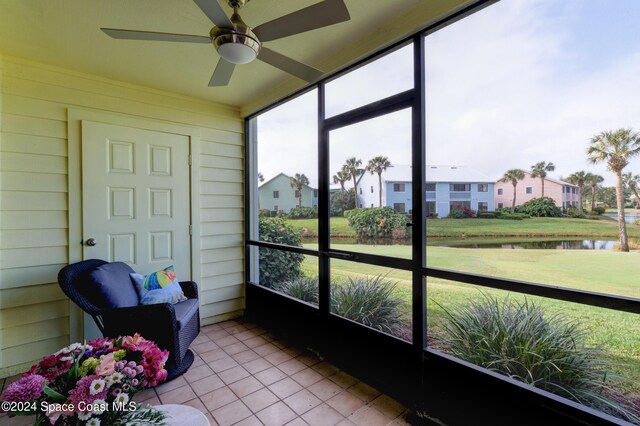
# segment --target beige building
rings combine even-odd
[[[548,178],[544,178],[544,196],[551,198],[555,201],[556,206],[564,210],[570,207],[579,207],[580,199],[579,188],[575,185],[559,180]],[[520,205],[534,198],[538,198],[542,196],[542,181],[539,177],[533,178],[529,172],[525,172],[525,178],[517,183],[516,188],[516,205]],[[512,182],[503,182],[497,181],[495,185],[495,203],[497,209],[502,208],[508,208],[512,206],[514,193]]]

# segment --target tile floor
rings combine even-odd
[[[138,394],[135,399],[141,403],[154,405],[163,403],[189,405],[203,412],[212,425],[264,425],[269,426],[292,425],[407,425],[405,418],[408,412],[404,406],[373,388],[311,354],[290,346],[255,325],[239,321],[228,321],[203,327],[191,348],[196,355],[194,364],[186,374],[170,382]],[[18,417],[10,419],[3,415],[0,419],[2,425],[17,425],[32,424],[28,419]],[[11,382],[6,378],[0,386]]]

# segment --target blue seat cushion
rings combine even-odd
[[[118,308],[135,306],[139,305],[139,297],[134,287],[131,282],[130,273],[134,272],[128,265],[122,262],[115,262],[102,265],[90,272],[87,285],[93,300],[95,304],[103,308]]]
[[[173,305],[175,311],[176,317],[176,321],[178,325],[178,330],[181,330],[194,316],[198,311],[199,306],[198,299],[189,299],[177,303]]]

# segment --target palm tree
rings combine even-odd
[[[616,193],[620,242],[620,250],[624,252],[629,252],[624,209],[624,203],[622,170],[627,166],[630,159],[640,153],[640,135],[630,128],[621,128],[617,130],[606,131],[592,137],[587,152],[589,161],[595,164],[597,163],[606,162],[608,169],[615,173],[616,177]]]
[[[383,156],[377,156],[370,160],[369,161],[365,169],[372,174],[377,173],[379,182],[379,207],[382,207],[382,182],[381,175],[387,168],[392,167],[392,165],[388,158]]]
[[[587,173],[586,181],[591,188],[591,210],[593,211],[595,207],[595,203],[596,191],[598,187],[604,180],[602,176],[595,174]]]
[[[302,190],[303,186],[307,186],[309,183],[309,179],[303,174],[297,173],[292,177],[291,177],[289,182],[291,187],[297,191],[298,201],[298,207],[302,207]]]
[[[640,175],[634,175],[630,172],[623,174],[624,184],[632,191],[636,199],[636,208],[640,208],[640,197],[638,193],[638,187],[640,180]]]
[[[578,187],[579,193],[580,211],[583,211],[583,198],[582,200],[583,189],[587,181],[588,173],[582,170],[581,171],[575,172],[569,176],[566,180],[570,183],[574,184]]]
[[[512,215],[515,211],[516,199],[516,188],[518,181],[525,179],[525,172],[521,169],[510,169],[504,174],[500,182],[510,182],[513,186],[513,198],[511,210]]]
[[[344,187],[345,182],[349,180],[350,179],[350,175],[345,171],[343,166],[343,169],[337,172],[333,177],[333,181],[334,185],[339,183],[341,187],[341,191],[344,192],[345,190],[345,185]]]
[[[544,181],[547,175],[547,172],[554,171],[556,166],[552,163],[547,163],[543,161],[535,164],[531,167],[531,178],[541,177],[541,197],[544,197]]]
[[[364,173],[364,169],[360,168],[362,164],[362,160],[352,157],[347,159],[343,167],[343,171],[346,171],[353,180],[354,186],[354,192],[355,208],[358,209],[357,188],[357,178]]]

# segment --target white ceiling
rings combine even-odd
[[[206,86],[219,58],[212,45],[160,42],[119,40],[109,38],[98,28],[107,27],[203,35],[207,36],[213,25],[192,0],[0,0],[0,54],[19,57],[134,84],[138,84],[233,106],[249,113],[307,84],[279,70],[259,61],[237,66],[229,86],[214,88]],[[472,2],[468,0],[345,0],[351,15],[351,21],[266,43],[266,47],[328,72],[334,71]],[[252,27],[318,2],[318,0],[252,0],[241,11],[242,19]],[[223,2],[230,15],[231,11],[224,0],[210,0]]]

